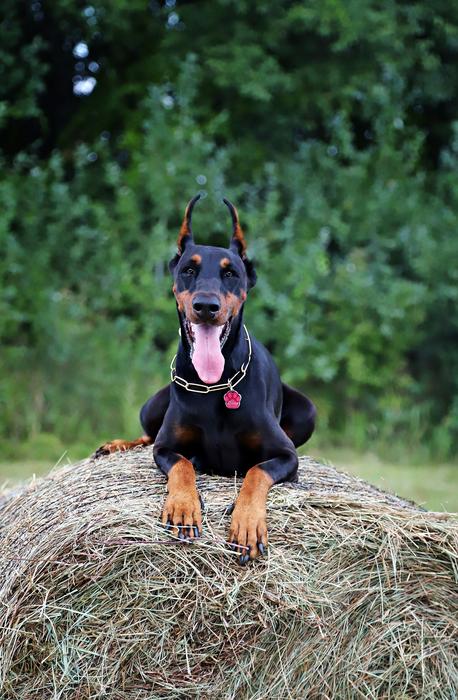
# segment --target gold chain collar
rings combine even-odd
[[[243,326],[245,332],[249,350],[248,358],[246,362],[242,364],[241,368],[229,379],[227,383],[221,384],[208,385],[204,384],[189,382],[176,374],[175,362],[177,355],[174,356],[170,364],[171,380],[186,390],[191,392],[204,394],[216,391],[221,391],[227,389],[231,390],[240,383],[245,376],[251,360],[252,352],[251,340],[245,324]]]

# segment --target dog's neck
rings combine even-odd
[[[224,371],[218,383],[224,383],[238,371],[243,363],[247,361],[249,350],[246,335],[243,326],[243,306],[236,317],[232,320],[230,332],[222,349],[222,353],[225,360]],[[176,371],[178,375],[191,382],[202,383],[191,361],[189,344],[186,339],[186,332],[183,321],[182,314],[178,313],[181,331],[176,360]]]

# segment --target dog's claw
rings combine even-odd
[[[232,541],[229,545],[232,550],[235,551],[241,552],[238,557],[238,561],[239,565],[244,566],[250,561],[250,548],[243,545],[241,545],[236,542]]]
[[[109,451],[102,446],[101,445],[91,456],[91,460],[95,460],[103,456],[109,455]]]
[[[244,567],[251,559],[250,553],[252,548],[249,546],[242,545],[233,540],[227,543],[229,547],[232,551],[240,552],[242,550],[238,558],[238,563]],[[262,543],[259,540],[256,544],[260,557],[267,553],[267,546]]]
[[[202,512],[204,512],[206,508],[204,499],[203,498],[200,492],[200,490],[198,493],[201,509]]]
[[[224,510],[223,515],[232,515],[233,512],[235,507],[235,500],[233,503],[228,506],[226,506]]]

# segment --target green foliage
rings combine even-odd
[[[45,43],[41,36],[28,37],[26,30],[21,21],[21,7],[18,3],[7,0],[4,6],[4,19],[1,26],[2,30],[2,41],[0,45],[0,64],[1,68],[0,93],[0,128],[7,120],[23,119],[35,117],[40,118],[40,110],[38,104],[38,97],[44,87],[44,76],[47,71],[47,65],[39,60],[40,52],[44,50]]]
[[[272,349],[286,381],[308,392],[318,402],[321,435],[359,447],[402,441],[409,450],[425,445],[439,458],[455,453],[458,441],[458,274],[457,211],[458,119],[454,97],[458,76],[458,10],[452,3],[339,2],[231,3],[225,0],[145,6],[145,2],[96,2],[87,8],[61,0],[36,17],[10,7],[7,41],[2,44],[3,179],[0,184],[0,330],[4,360],[0,380],[0,426],[3,438],[28,439],[41,433],[55,433],[63,443],[91,441],[137,431],[137,411],[144,399],[168,379],[168,366],[176,341],[176,318],[167,267],[186,200],[202,187],[211,195],[195,211],[195,231],[199,241],[225,245],[230,223],[219,199],[225,194],[238,204],[260,278],[246,305],[249,328]],[[86,97],[71,95],[72,77],[91,75],[90,62],[98,64],[96,89]],[[77,42],[87,42],[89,55],[81,61],[71,54]]]

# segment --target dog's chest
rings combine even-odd
[[[196,466],[203,471],[227,475],[231,475],[238,471],[242,473],[255,464],[260,445],[257,439],[258,432],[253,422],[253,413],[247,405],[232,409],[226,407],[222,395],[219,401],[212,401],[212,406],[206,404],[200,411],[190,411],[182,417],[184,423],[188,426],[190,434],[194,434],[197,438],[188,447],[189,452],[188,457],[195,458]]]

